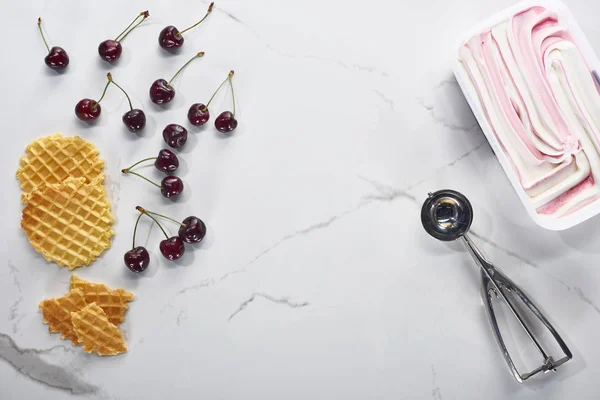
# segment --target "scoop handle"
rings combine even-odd
[[[518,382],[522,382],[532,376],[542,371],[546,372],[554,369],[572,358],[572,354],[558,333],[537,307],[517,285],[486,259],[467,234],[462,236],[463,242],[476,263],[481,268],[482,282],[482,296],[494,335],[505,359],[513,375]],[[543,359],[543,365],[524,375],[519,373],[506,347],[499,329],[492,302],[492,295],[501,298],[506,304],[529,338],[539,351]],[[506,295],[505,291],[513,292],[546,327],[560,346],[566,356],[557,361],[547,354],[527,325],[511,301]]]

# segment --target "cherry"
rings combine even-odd
[[[184,188],[183,182],[179,177],[173,176],[168,176],[163,178],[161,182],[161,192],[164,197],[169,198],[176,197],[180,195]]]
[[[169,50],[176,49],[182,46],[184,41],[183,37],[175,26],[170,25],[166,27],[160,32],[158,40],[160,46],[164,49]]]
[[[174,236],[161,241],[159,247],[162,254],[166,259],[170,261],[174,261],[180,258],[185,253],[185,248],[183,240],[178,236]]]
[[[233,112],[228,111],[224,111],[216,118],[215,122],[215,126],[220,132],[224,133],[228,133],[232,131],[237,127],[238,123],[234,116]]]
[[[110,63],[114,62],[121,56],[122,50],[122,46],[120,42],[147,18],[149,17],[149,11],[143,11],[131,22],[129,26],[114,39],[109,39],[101,42],[98,48],[98,52],[101,58],[106,61]],[[141,16],[141,19],[138,23],[138,20]]]
[[[98,47],[98,52],[101,58],[106,61],[110,63],[114,62],[121,56],[122,52],[122,46],[120,42],[116,40],[109,39],[100,43]]]
[[[210,116],[207,106],[201,103],[194,103],[190,108],[188,112],[187,117],[190,123],[195,126],[200,126],[205,124],[209,120]]]
[[[185,144],[187,140],[188,133],[186,129],[182,126],[177,124],[168,124],[163,131],[163,139],[170,147],[175,148],[179,148]]]
[[[113,84],[121,90],[125,95],[127,99],[129,104],[130,110],[123,115],[122,120],[125,125],[129,131],[134,132],[138,132],[145,128],[146,122],[146,117],[144,112],[140,109],[134,109],[132,105],[131,100],[129,96],[125,90],[113,80],[111,73],[108,73],[107,76],[109,82]]]
[[[83,99],[78,102],[75,108],[75,113],[78,118],[83,121],[91,121],[96,119],[100,116],[101,112],[101,108],[100,103],[104,97],[106,93],[107,89],[111,82],[110,73],[107,76],[108,80],[105,86],[102,94],[100,100],[96,101],[92,99],[86,98]]]
[[[137,219],[134,229],[132,249],[126,252],[124,256],[124,261],[126,266],[132,271],[137,273],[142,272],[148,267],[150,260],[149,254],[146,248],[139,246],[135,247],[135,238],[140,218],[144,214],[140,214]]]
[[[57,46],[49,47],[47,42],[44,36],[41,26],[41,16],[37,22],[39,30],[43,40],[48,52],[44,60],[46,65],[50,68],[54,70],[63,70],[68,66],[69,62],[69,57],[66,51],[61,47]]]
[[[171,173],[175,171],[179,166],[179,162],[177,157],[174,153],[167,149],[163,149],[159,151],[159,152],[157,157],[153,157],[145,158],[135,163],[128,168],[123,169],[124,173],[128,173],[136,166],[146,161],[155,160],[154,164],[157,169],[165,173]]]
[[[165,104],[171,101],[175,96],[175,89],[171,85],[171,83],[187,65],[195,59],[203,56],[205,52],[199,52],[182,66],[168,82],[164,79],[158,79],[154,81],[150,88],[149,93],[151,100],[156,104]]]
[[[214,2],[209,5],[207,12],[204,17],[200,21],[180,32],[175,26],[170,25],[166,27],[160,32],[158,40],[160,46],[164,49],[169,50],[173,50],[177,49],[183,45],[184,41],[182,34],[187,31],[195,27],[204,21],[207,17],[212,11]]]
[[[76,106],[75,109],[76,116],[83,121],[88,121],[97,119],[100,115],[101,111],[101,107],[99,103],[91,99],[86,98],[79,101]]]
[[[188,243],[197,243],[203,240],[206,234],[207,230],[205,223],[200,219],[194,216],[190,216],[185,218],[180,227],[178,233],[179,237],[184,241]]]
[[[235,99],[235,95],[232,80],[233,72],[232,70],[228,77],[231,89],[233,108],[233,112],[227,111],[221,113],[215,120],[215,127],[222,133],[227,133],[231,132],[237,128],[238,122],[235,118],[236,104]]]
[[[146,248],[141,246],[137,246],[130,250],[125,253],[124,258],[125,265],[132,271],[137,273],[142,272],[148,267],[150,260],[149,254]]]
[[[124,114],[122,118],[123,123],[125,124],[129,131],[134,132],[138,132],[145,128],[146,122],[146,117],[144,112],[140,109],[132,109]]]
[[[159,153],[154,165],[159,170],[165,173],[171,173],[175,171],[179,166],[179,162],[177,156],[171,151],[167,149],[161,149]]]
[[[130,170],[130,168],[124,168],[121,172],[125,174],[131,174],[141,178],[152,184],[161,190],[161,193],[164,197],[169,198],[177,197],[183,191],[184,187],[183,183],[181,179],[175,176],[170,175],[162,179],[161,185],[158,184],[138,173]],[[143,160],[133,165],[136,165],[145,160]]]

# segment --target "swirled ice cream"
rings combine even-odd
[[[600,103],[599,84],[584,59],[570,32],[553,11],[537,6],[523,10],[489,29],[477,34],[462,45],[459,51],[459,60],[465,69],[476,92],[483,113],[508,159],[524,190],[539,214],[561,217],[576,211],[600,198]]]

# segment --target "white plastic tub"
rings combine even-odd
[[[519,12],[534,6],[541,6],[553,11],[558,15],[559,23],[569,29],[574,41],[579,48],[589,68],[596,71],[600,71],[600,61],[594,52],[582,30],[566,5],[558,0],[543,0],[531,1],[527,0],[504,10],[485,20],[460,36],[457,47],[457,58],[452,70],[473,112],[505,172],[531,218],[539,225],[549,230],[563,230],[574,226],[600,213],[600,199],[588,204],[577,210],[561,217],[541,214],[537,212],[533,202],[522,186],[517,173],[511,163],[489,123],[483,109],[476,90],[467,71],[459,60],[458,50],[463,44],[476,35],[508,19]]]

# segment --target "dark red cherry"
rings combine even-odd
[[[122,50],[122,46],[120,42],[115,40],[109,39],[101,42],[98,48],[98,52],[101,58],[106,61],[110,63],[114,62],[121,56]]]
[[[229,111],[223,111],[215,120],[215,126],[219,131],[223,133],[227,133],[231,132],[236,129],[238,123],[233,114]]]
[[[132,109],[124,114],[122,118],[123,123],[125,124],[129,131],[134,132],[138,132],[145,128],[146,122],[146,117],[144,112],[140,109]]]
[[[179,166],[179,162],[177,156],[171,151],[167,149],[161,149],[155,161],[155,167],[159,170],[165,173],[171,173],[175,171]]]
[[[81,120],[86,121],[95,120],[100,116],[101,112],[101,108],[100,104],[96,101],[91,99],[86,98],[79,101],[76,106],[75,109],[76,116]]]
[[[178,48],[182,46],[184,42],[183,36],[179,34],[179,30],[174,26],[171,25],[166,27],[160,32],[158,40],[160,46],[164,49],[169,50],[173,50]]]
[[[152,101],[156,104],[165,104],[171,101],[175,96],[175,89],[164,79],[157,79],[151,86],[149,93]]]
[[[187,217],[182,223],[186,226],[180,226],[178,233],[179,237],[184,241],[188,243],[197,243],[203,240],[206,234],[207,230],[205,223],[200,219],[194,216]]]
[[[48,51],[48,53],[44,60],[46,65],[50,68],[54,70],[63,70],[68,66],[69,62],[69,58],[66,51],[62,47],[56,46],[49,48],[48,44],[43,33],[41,26],[41,17],[39,17],[37,22],[40,33],[46,47]]]
[[[189,121],[192,125],[196,126],[200,126],[205,124],[209,120],[210,116],[208,108],[204,104],[200,103],[194,103],[190,108],[187,115]]]
[[[164,197],[169,198],[175,197],[181,194],[184,188],[183,183],[181,179],[175,176],[166,176],[161,182],[161,192]]]
[[[150,260],[149,254],[146,248],[138,246],[130,250],[125,253],[124,258],[125,265],[132,271],[138,273],[143,272],[148,267]]]
[[[176,124],[168,124],[163,131],[163,139],[170,147],[174,148],[178,148],[182,146],[186,143],[187,139],[188,133],[186,129],[180,125]]]
[[[167,239],[161,241],[159,247],[162,254],[167,260],[172,261],[179,259],[184,254],[185,250],[185,246],[183,241],[179,236],[174,236]]]
[[[69,57],[67,53],[63,48],[58,46],[53,46],[48,54],[45,58],[45,64],[50,68],[56,70],[63,70],[68,66],[69,62]]]

